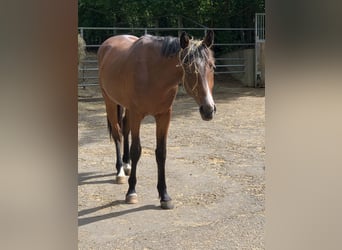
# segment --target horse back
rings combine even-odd
[[[108,64],[110,60],[110,59],[114,59],[124,55],[136,40],[139,38],[131,35],[117,35],[119,36],[114,36],[109,38],[103,42],[98,51],[98,59],[100,66],[104,63]]]

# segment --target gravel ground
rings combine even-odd
[[[154,154],[155,144],[155,125],[153,117],[145,117],[141,129],[142,154],[137,169],[137,190],[139,203],[132,205],[125,204],[124,199],[129,184],[115,185],[115,146],[109,139],[106,124],[105,107],[98,87],[79,88],[79,181],[78,185],[79,213],[79,249],[265,249],[264,235],[265,215],[265,127],[265,104],[264,89],[246,88],[228,78],[217,77],[214,90],[214,97],[217,107],[217,113],[213,120],[208,122],[202,121],[196,103],[180,89],[174,104],[173,113],[168,139],[168,154],[166,164],[166,174],[168,191],[176,207],[172,210],[163,210],[159,208],[159,201],[156,187],[157,181],[157,167]]]

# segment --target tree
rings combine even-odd
[[[162,0],[164,1],[156,0],[78,0],[79,18],[79,26],[89,26],[93,27],[106,26],[118,26],[151,27],[157,24],[161,27],[178,27],[178,21],[177,17],[181,16],[198,23],[212,27],[241,27],[252,27],[253,23],[254,13],[259,12],[264,12],[265,6],[264,0]]]
[[[254,28],[254,17],[256,12],[264,12],[265,8],[265,0],[78,0],[79,18],[79,26],[88,27],[168,27],[176,28],[181,27],[204,27],[227,28],[231,27],[238,28]],[[219,43],[233,42],[235,41],[252,42],[253,38],[253,32],[247,32],[224,33],[217,32],[215,40]],[[103,41],[106,36],[114,35],[109,31],[91,31],[84,36],[88,44],[95,44],[99,41]],[[164,32],[160,31],[157,35],[177,35],[177,31],[173,32]],[[192,31],[192,36],[199,37],[203,35],[203,31]]]

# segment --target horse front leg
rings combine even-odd
[[[142,117],[134,114],[130,111],[130,118],[129,116],[132,141],[130,149],[130,154],[132,166],[131,167],[131,171],[129,179],[128,178],[129,187],[128,191],[126,195],[126,203],[130,204],[134,204],[138,202],[138,200],[135,188],[137,180],[136,177],[136,172],[137,164],[140,158],[141,154],[140,133],[140,123],[142,119]]]
[[[171,109],[167,113],[155,116],[156,121],[156,125],[157,131],[156,129],[157,146],[155,152],[156,159],[158,167],[158,182],[157,187],[159,194],[161,206],[162,209],[172,209],[174,206],[171,197],[168,195],[167,190],[165,175],[165,165],[167,150],[167,137],[169,125],[171,117]]]

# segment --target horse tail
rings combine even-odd
[[[122,127],[123,123],[122,125],[123,118],[123,114],[124,110],[122,106],[118,105],[117,106],[117,119],[119,126],[120,124],[121,131],[122,133]]]
[[[107,128],[109,133],[110,139],[121,142],[123,118],[124,108],[118,104],[112,101],[108,98],[108,96],[102,87],[101,88],[103,97],[104,97],[105,106],[106,110],[107,118]]]
[[[120,142],[121,140],[121,138],[123,134],[123,125],[124,127],[123,120],[125,110],[122,106],[118,105],[117,106],[117,119],[119,126]]]

